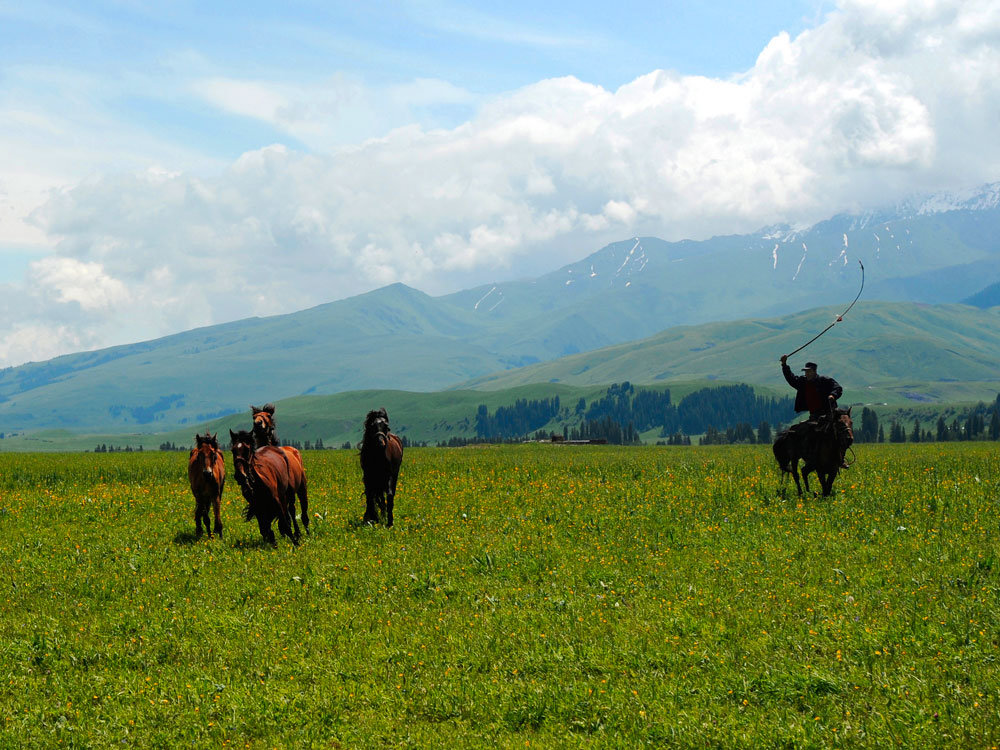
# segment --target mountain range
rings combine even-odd
[[[610,244],[580,261],[534,279],[499,282],[435,298],[400,284],[286,315],[240,320],[134,344],[65,356],[0,371],[0,429],[10,432],[62,427],[76,432],[162,432],[244,411],[250,403],[366,389],[433,391],[455,388],[496,388],[539,381],[590,384],[628,380],[638,383],[705,378],[780,385],[776,359],[828,325],[858,291],[864,263],[864,295],[856,308],[808,352],[827,361],[840,379],[850,378],[881,399],[978,397],[996,390],[1000,343],[996,338],[1000,256],[1000,184],[963,197],[937,196],[884,211],[838,216],[809,228],[770,227],[753,234],[674,243],[647,236]]]

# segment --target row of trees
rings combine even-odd
[[[926,428],[921,425],[919,418],[915,418],[911,427],[907,428],[902,422],[894,419],[890,421],[888,435],[872,409],[866,407],[862,410],[860,424],[855,430],[855,441],[865,443],[944,442],[986,440],[1000,440],[1000,393],[996,400],[991,406],[982,402],[962,415],[954,417],[949,423],[943,416],[939,416],[932,428]]]
[[[562,409],[558,398],[534,400],[520,399],[512,406],[499,408],[492,414],[485,404],[478,407],[475,423],[477,438],[504,439],[524,438],[557,418],[567,421],[580,420],[574,427],[564,429],[564,437],[571,439],[605,438],[610,442],[629,444],[638,441],[638,433],[659,427],[661,439],[680,433],[686,435],[704,433],[715,425],[756,424],[762,422],[778,424],[792,415],[793,399],[759,397],[749,385],[738,385],[699,389],[673,405],[670,390],[636,389],[629,381],[609,386],[604,395],[588,404],[581,397],[572,413],[567,409]],[[755,436],[748,437],[741,431],[736,440],[740,442],[757,440]]]
[[[560,413],[560,398],[556,396],[550,399],[540,399],[536,400],[518,399],[513,406],[501,406],[491,415],[486,405],[479,405],[475,420],[476,437],[487,438],[507,438],[524,436],[544,426]]]

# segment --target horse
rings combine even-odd
[[[403,454],[402,440],[390,431],[387,413],[384,407],[377,410],[369,411],[365,419],[363,436],[359,452],[366,500],[366,508],[363,520],[367,523],[375,523],[379,521],[379,511],[385,514],[387,527],[393,527],[393,511],[397,482]]]
[[[292,523],[298,536],[298,528],[294,505],[296,495],[299,501],[302,522],[307,534],[309,533],[308,499],[306,475],[302,458],[300,452],[292,446],[282,446],[276,437],[274,416],[275,406],[270,402],[261,407],[251,406],[253,422],[253,435],[255,447],[272,446],[280,448],[288,456],[290,493],[287,501]]]
[[[196,434],[196,447],[191,449],[189,457],[188,472],[190,486],[196,502],[194,517],[197,537],[202,536],[202,522],[207,533],[212,533],[209,516],[209,505],[214,509],[215,523],[214,534],[222,538],[223,526],[221,519],[221,501],[226,475],[224,455],[219,448],[216,435],[212,435],[207,432],[204,436]]]
[[[801,472],[806,491],[809,492],[808,473],[815,471],[820,482],[823,496],[829,496],[843,460],[844,453],[853,443],[853,423],[850,409],[832,409],[829,415],[816,422],[804,422],[778,434],[772,447],[773,452],[781,470],[794,478],[799,496],[803,495],[799,480],[799,460],[803,461]]]
[[[256,518],[262,537],[276,547],[276,542],[271,523],[277,517],[280,532],[291,540],[294,545],[298,545],[298,533],[293,534],[287,502],[289,490],[289,477],[288,458],[284,452],[272,446],[265,446],[254,450],[252,433],[245,431],[234,432],[230,430],[235,478],[247,503],[244,515],[246,522]]]

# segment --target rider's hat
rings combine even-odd
[[[818,365],[814,362],[806,362],[804,368],[803,366],[803,371],[810,370],[816,370]]]

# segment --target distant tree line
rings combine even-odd
[[[94,448],[93,452],[96,453],[131,452],[143,452],[143,446],[141,445],[134,449],[129,445],[123,447],[104,444],[99,444]]]
[[[685,436],[710,432],[709,442],[761,442],[761,426],[755,433],[750,424],[765,424],[764,442],[771,441],[771,424],[779,424],[793,415],[793,399],[760,397],[747,385],[722,386],[694,391],[674,406],[669,389],[638,389],[626,380],[608,387],[604,395],[588,404],[581,396],[571,415],[569,409],[561,409],[559,398],[532,400],[520,399],[512,406],[504,406],[491,413],[486,405],[479,405],[475,421],[476,435],[472,442],[521,440],[556,419],[579,421],[573,426],[563,426],[563,438],[570,440],[604,439],[611,444],[636,444],[642,432],[659,427],[661,436],[669,445],[691,444]],[[439,445],[463,444],[463,438],[454,438]]]
[[[601,439],[606,440],[608,444],[619,445],[631,445],[640,443],[639,434],[631,421],[624,426],[611,415],[607,415],[602,418],[583,421],[580,426],[569,429],[566,433],[566,437],[570,440],[594,440]]]
[[[486,405],[479,405],[475,420],[476,436],[480,438],[506,438],[524,436],[542,427],[560,413],[560,398],[556,396],[550,399],[540,399],[536,400],[518,399],[513,406],[501,406],[491,415]]]
[[[524,437],[480,437],[478,436],[470,437],[453,436],[446,440],[442,440],[437,443],[437,447],[462,447],[470,445],[485,444],[511,444],[523,442]],[[544,437],[548,437],[549,433],[544,433]]]
[[[583,414],[585,423],[602,423],[609,418],[623,428],[631,424],[636,431],[641,432],[657,426],[675,423],[677,410],[671,403],[670,389],[659,391],[644,389],[637,392],[630,382],[626,381],[620,384],[611,385],[604,396],[592,402]]]
[[[890,420],[887,435],[884,425],[880,425],[875,411],[867,407],[862,410],[860,426],[855,428],[855,441],[863,443],[948,442],[986,440],[1000,440],[1000,393],[992,404],[980,403],[948,421],[940,415],[932,427],[922,425],[917,417],[909,428],[900,421],[895,419]]]
[[[787,422],[794,413],[794,400],[790,397],[779,398],[758,396],[752,387],[742,384],[712,388],[703,388],[688,395],[677,405],[677,423],[665,426],[660,435],[665,436],[678,430],[687,435],[706,433],[709,427],[732,426],[758,424],[766,420],[771,426]]]

